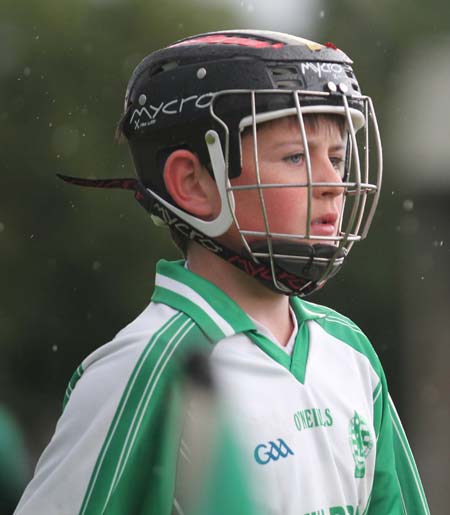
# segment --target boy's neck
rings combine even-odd
[[[277,339],[282,345],[286,345],[292,333],[294,327],[291,319],[289,307],[289,297],[284,295],[273,292],[253,278],[194,242],[189,248],[187,260],[189,269],[217,286],[236,302],[246,313],[266,327]]]

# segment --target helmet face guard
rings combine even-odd
[[[369,97],[358,97],[361,110],[350,107],[346,94],[336,92],[331,85],[331,92],[291,91],[275,91],[219,92],[216,101],[222,96],[246,95],[251,105],[251,113],[239,122],[239,135],[245,129],[251,131],[255,175],[253,184],[234,186],[230,184],[228,173],[223,176],[224,185],[218,190],[227,192],[226,204],[222,198],[223,210],[230,213],[241,237],[243,255],[251,256],[255,262],[264,263],[269,266],[274,290],[292,295],[291,287],[282,283],[277,277],[280,268],[303,277],[305,284],[294,293],[299,295],[320,287],[340,269],[353,244],[365,238],[372,221],[380,193],[382,170],[382,150],[378,127],[372,103]],[[304,155],[306,174],[298,183],[280,184],[267,183],[261,175],[258,154],[258,126],[262,123],[279,119],[286,116],[294,117],[298,125],[298,130]],[[315,175],[310,156],[305,119],[309,114],[344,116],[345,126],[346,153],[341,179],[333,183],[314,182]],[[272,228],[265,199],[265,192],[283,188],[301,188],[307,191],[307,203],[304,207],[306,220],[304,233],[275,232]],[[315,235],[311,233],[314,189],[323,187],[340,189],[344,197],[336,235]],[[242,226],[235,214],[235,191],[258,191],[259,204],[264,226],[263,230],[256,230]],[[270,111],[257,112],[258,96],[282,95],[292,103],[293,107]],[[230,132],[226,122],[215,113],[213,101],[211,105],[211,114],[222,126],[225,136],[225,168],[229,170],[230,154]],[[373,173],[369,165],[369,147],[375,150],[375,165]],[[323,104],[310,105],[308,101],[313,97],[324,98]],[[211,130],[206,140],[217,143],[218,139]],[[327,97],[335,96],[331,105],[326,103]]]
[[[125,100],[125,112],[120,124],[121,131],[128,141],[138,178],[133,184],[137,199],[157,223],[167,225],[188,239],[196,242],[257,279],[276,292],[304,296],[318,289],[340,269],[353,244],[365,238],[374,215],[380,191],[382,167],[382,148],[375,114],[370,97],[362,95],[349,58],[332,44],[323,45],[285,34],[252,30],[248,31],[224,31],[193,36],[149,55],[138,65],[129,82]],[[215,180],[221,200],[221,211],[216,219],[206,221],[196,217],[177,206],[167,191],[163,179],[164,162],[170,153],[177,148],[187,148],[196,154]],[[296,184],[269,184],[259,169],[258,134],[261,125],[285,117],[296,120],[306,171]],[[346,146],[345,165],[341,178],[332,183],[317,182],[307,140],[308,118],[311,114],[329,117],[342,116]],[[296,188],[307,200],[304,206],[305,230],[301,233],[282,232],[274,229],[267,204],[268,193],[282,188]],[[335,235],[316,236],[311,230],[315,188],[340,188],[344,200]],[[235,199],[245,189],[259,197],[260,228],[245,226],[236,214]],[[254,181],[238,186],[234,180],[242,174],[242,143],[244,138],[252,138]],[[226,248],[219,238],[231,227],[238,229],[239,248]]]

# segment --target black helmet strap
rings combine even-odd
[[[190,225],[157,201],[154,198],[140,181],[134,178],[98,179],[77,178],[61,174],[56,174],[60,179],[73,185],[106,189],[123,189],[133,191],[135,198],[144,209],[151,214],[161,219],[164,223],[205,248],[252,277],[258,280],[271,290],[288,295],[296,295],[305,296],[320,288],[323,284],[304,276],[295,274],[285,269],[275,265],[275,275],[278,282],[284,287],[285,291],[275,286],[270,261],[257,261],[247,253],[238,253],[220,244],[215,240],[194,229]],[[310,262],[305,265],[305,269],[312,266],[315,253],[310,251]]]

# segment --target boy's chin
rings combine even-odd
[[[273,255],[275,264],[283,270],[298,277],[301,277],[308,281],[320,281],[323,277],[327,268],[331,265],[332,269],[326,273],[327,278],[331,277],[339,270],[343,263],[346,253],[344,248],[339,249],[334,242],[326,243],[309,242],[303,241],[295,242],[291,240],[278,239],[271,242],[272,250],[271,253],[266,240],[253,241],[249,243],[251,249],[257,260],[270,265],[270,255]]]

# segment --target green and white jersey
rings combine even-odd
[[[182,262],[171,263],[163,261],[158,264],[155,289],[151,303],[145,311],[110,342],[89,356],[80,366],[70,382],[64,410],[51,441],[38,463],[35,476],[27,487],[15,515],[55,515],[142,514],[163,515],[182,512],[176,501],[176,465],[183,451],[177,421],[179,365],[183,354],[201,348],[211,352],[212,369],[233,427],[238,435],[241,456],[252,487],[251,493],[261,515],[353,515],[428,514],[429,510],[410,448],[389,396],[382,367],[368,339],[353,322],[329,309],[295,298],[290,303],[298,325],[291,356],[260,331],[252,320],[227,296],[212,284],[187,270]],[[222,459],[224,470],[228,470],[226,452]]]

